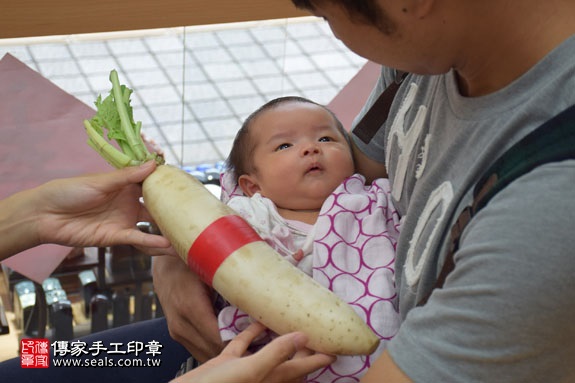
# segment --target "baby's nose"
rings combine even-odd
[[[320,149],[316,142],[311,144],[308,144],[305,146],[303,151],[303,155],[318,154],[320,151]]]

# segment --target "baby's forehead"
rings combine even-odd
[[[321,110],[327,112],[326,108],[318,104],[312,102],[308,102],[300,100],[286,100],[277,103],[262,111],[262,114],[267,113],[281,112],[292,111],[296,111]]]
[[[255,121],[250,128],[251,134],[264,140],[270,139],[270,137],[279,138],[287,138],[291,136],[300,136],[308,134],[335,134],[343,136],[335,120],[328,112],[321,114],[317,111],[313,112],[309,110],[287,110],[280,114],[277,110],[275,114],[270,113]]]
[[[335,116],[326,108],[317,104],[299,101],[285,101],[260,112],[254,121],[257,123],[259,119],[264,122],[275,121],[281,121],[297,119],[297,117],[315,119],[324,119],[329,122],[329,126],[337,127],[337,122]]]

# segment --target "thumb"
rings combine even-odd
[[[119,171],[124,172],[124,175],[128,181],[128,182],[133,183],[138,183],[143,181],[148,176],[156,169],[156,162],[152,160],[138,166],[127,167]]]
[[[110,172],[100,174],[100,186],[110,190],[115,190],[129,184],[137,184],[143,181],[156,169],[156,165],[155,161],[150,161],[138,166],[130,166]]]

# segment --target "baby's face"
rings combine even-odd
[[[346,178],[353,174],[354,168],[351,150],[345,138],[338,128],[331,114],[323,108],[314,104],[298,102],[289,102],[275,107],[262,113],[253,123],[250,129],[251,136],[255,141],[253,160],[255,171],[251,176],[256,181],[258,192],[273,201],[278,207],[297,210],[319,209],[331,192]]]

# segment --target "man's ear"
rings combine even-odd
[[[408,8],[413,15],[420,19],[427,17],[432,10],[435,4],[435,0],[411,0],[407,2],[409,4],[409,8]]]
[[[426,18],[432,10],[435,4],[436,0],[405,0],[396,3],[396,7],[393,11],[397,12],[401,11],[403,17],[413,18],[418,19]],[[382,9],[386,9],[384,5]]]
[[[238,182],[239,186],[245,195],[249,197],[253,196],[255,193],[260,191],[261,190],[258,183],[256,179],[250,175],[248,175],[244,174],[239,177]]]

